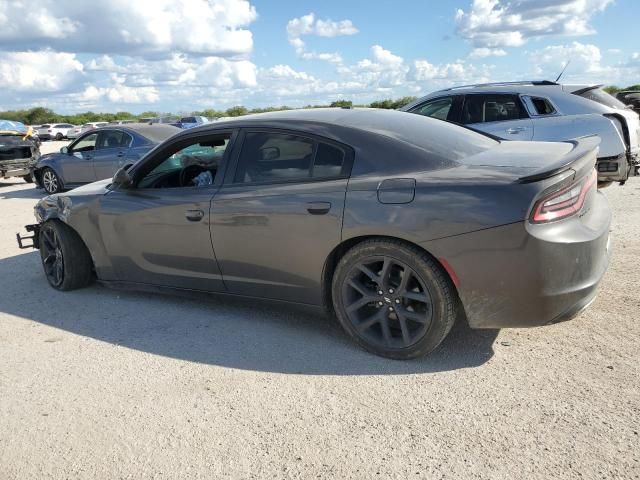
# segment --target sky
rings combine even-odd
[[[43,106],[64,114],[85,111],[151,111],[179,113],[244,105],[250,108],[285,105],[295,107],[347,99],[360,104],[382,99],[424,95],[438,89],[473,83],[556,78],[566,61],[571,60],[563,79],[566,83],[599,83],[625,85],[640,83],[640,0],[322,0],[91,0],[0,0],[0,111]]]

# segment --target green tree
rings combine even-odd
[[[353,106],[353,102],[350,100],[346,100],[342,99],[342,100],[333,101],[330,105],[330,107],[331,107],[351,108]]]
[[[247,114],[248,112],[247,108],[243,106],[235,106],[230,108],[225,111],[226,116],[233,117],[242,116]]]

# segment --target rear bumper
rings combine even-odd
[[[30,167],[31,159],[8,161],[0,163],[0,178],[19,177],[25,176],[30,174]]]
[[[606,197],[598,192],[587,213],[580,217],[539,225],[522,222],[432,242],[424,245],[427,250],[448,261],[459,278],[458,292],[470,326],[476,328],[531,327],[555,323],[572,318],[595,298],[598,286],[609,264],[609,231],[611,216]]]

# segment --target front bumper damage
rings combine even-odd
[[[40,157],[40,152],[38,143],[31,137],[16,132],[13,134],[4,134],[0,135],[0,178],[23,177],[31,175],[31,169],[36,163]]]

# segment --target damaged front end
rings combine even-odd
[[[16,122],[10,122],[10,126],[5,121],[0,121],[0,178],[21,177],[28,181],[31,181],[31,169],[37,162],[40,157],[39,140],[30,128],[27,128]]]

